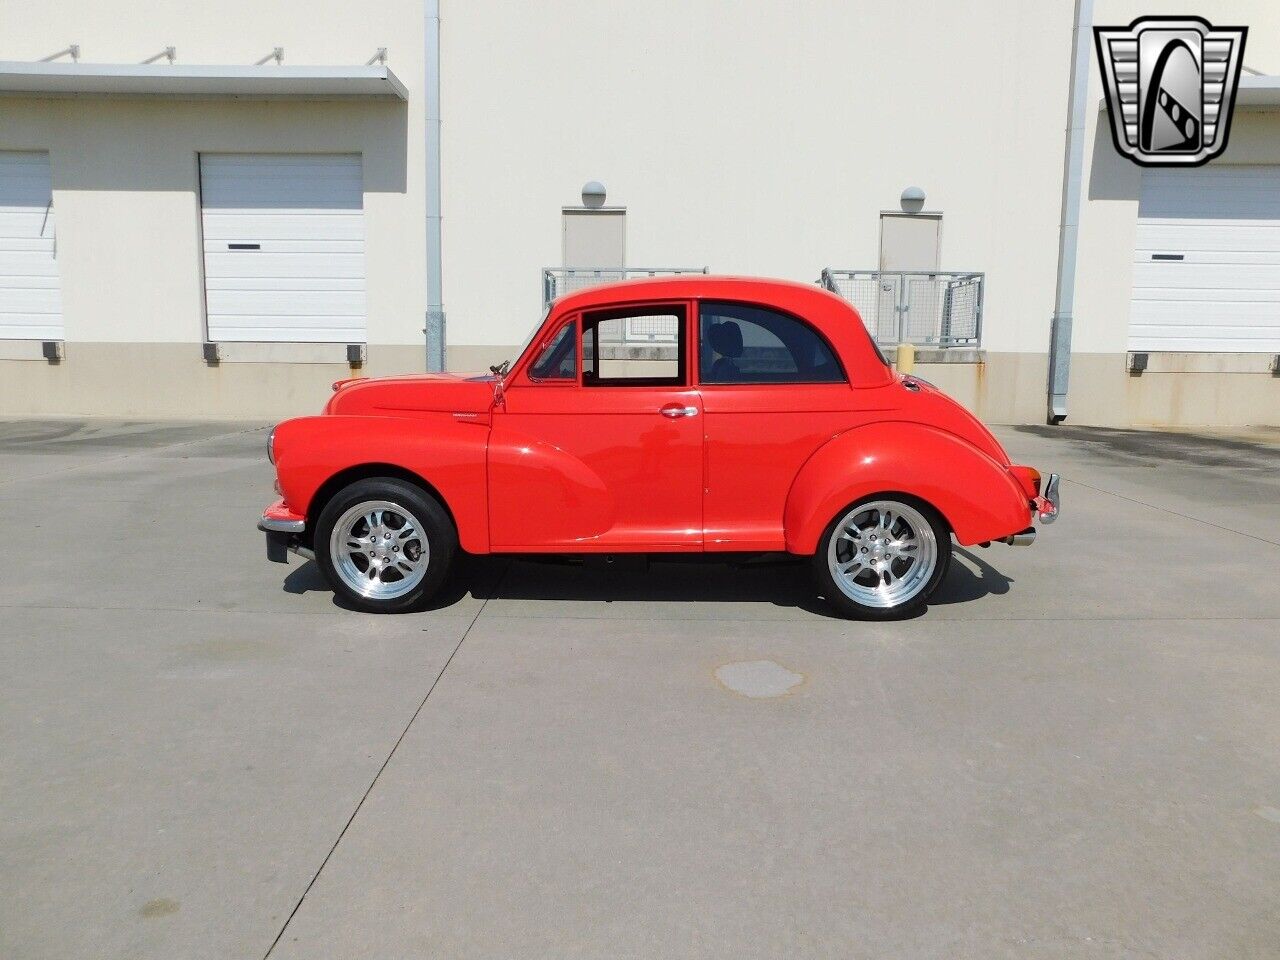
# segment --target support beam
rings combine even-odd
[[[1059,250],[1054,314],[1052,318],[1049,353],[1047,421],[1052,424],[1060,423],[1066,418],[1071,352],[1074,294],[1083,172],[1086,103],[1089,77],[1093,0],[1076,0],[1072,45],[1073,51],[1068,119],[1066,133]]]
[[[439,0],[426,0],[425,45],[425,95],[426,269],[427,303],[425,319],[426,355],[426,369],[432,373],[446,369],[446,326],[442,292],[442,210],[440,161],[441,153],[440,38]]]

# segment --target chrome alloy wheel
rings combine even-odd
[[[330,554],[334,568],[347,586],[360,595],[375,600],[392,600],[410,592],[421,582],[427,571],[430,558],[430,549],[420,521],[402,506],[386,501],[369,501],[355,504],[341,516],[333,528],[330,540]]]
[[[860,504],[851,509],[835,526],[828,545],[827,560],[832,579],[839,589],[852,600],[867,607],[890,608],[906,604],[929,583],[938,561],[938,546],[932,526],[920,512],[906,503],[883,500]]]

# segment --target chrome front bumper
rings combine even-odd
[[[258,529],[265,533],[267,559],[272,562],[288,564],[288,552],[310,554],[307,550],[298,543],[298,536],[305,532],[305,519],[287,519],[263,515],[258,522]]]
[[[270,532],[292,534],[298,534],[305,531],[305,520],[290,520],[280,519],[263,516],[258,522],[258,529],[265,532]]]

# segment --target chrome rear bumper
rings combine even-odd
[[[1060,476],[1052,472],[1046,482],[1041,496],[1037,500],[1037,512],[1039,521],[1043,524],[1052,524],[1057,518],[1060,511]]]
[[[1032,518],[1043,524],[1051,524],[1056,520],[1060,511],[1059,475],[1053,472],[1048,478],[1043,487],[1041,494],[1034,499]],[[1035,542],[1037,534],[1036,526],[1031,526],[1022,531],[1002,538],[998,542],[1014,546],[1030,546]]]

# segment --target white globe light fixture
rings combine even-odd
[[[581,195],[583,206],[594,209],[602,207],[606,199],[606,188],[601,182],[593,180],[586,183],[582,188]]]

